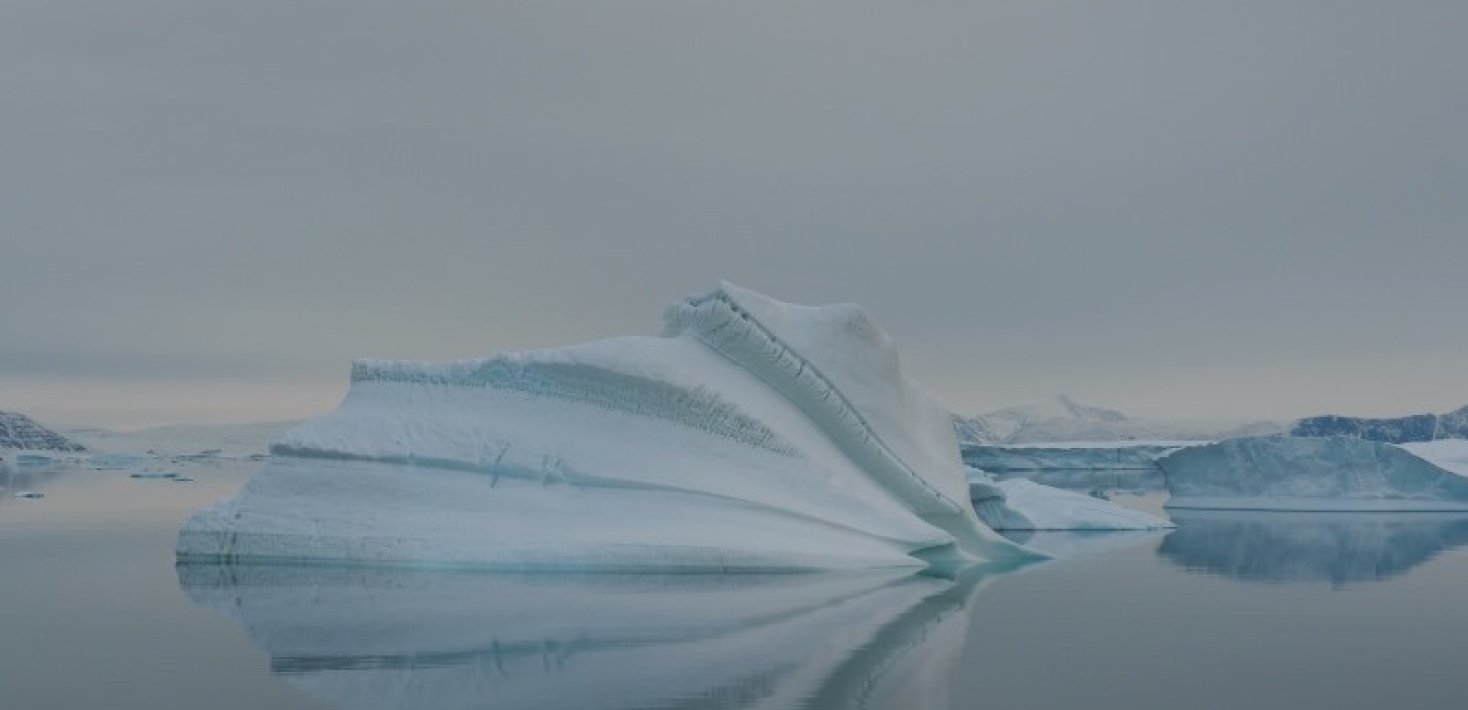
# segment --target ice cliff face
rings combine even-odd
[[[1468,479],[1443,469],[1396,446],[1361,439],[1341,437],[1321,438],[1277,436],[1238,439],[1183,449],[1159,460],[1172,496],[1168,508],[1295,510],[1338,510],[1379,511],[1394,510],[1449,511],[1468,510]]]
[[[296,427],[276,441],[273,458],[238,496],[199,513],[181,530],[178,553],[184,559],[253,559],[521,569],[745,571],[929,565],[1028,558],[1031,553],[1000,538],[975,518],[948,413],[903,374],[890,338],[857,306],[795,307],[728,284],[669,308],[661,337],[625,337],[550,350],[444,363],[357,361],[350,392],[339,410]]]
[[[1326,415],[1301,419],[1290,432],[1295,436],[1345,436],[1396,444],[1451,439],[1468,439],[1468,406],[1446,414],[1423,414],[1397,418],[1376,419]]]
[[[0,449],[20,449],[73,452],[85,451],[84,447],[44,427],[25,415],[11,412],[0,411]]]
[[[994,473],[1050,471],[1157,470],[1156,459],[1182,447],[1184,442],[1105,446],[1014,446],[965,444],[962,448],[962,458],[967,465]]]

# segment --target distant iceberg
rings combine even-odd
[[[1167,507],[1214,509],[1390,511],[1468,511],[1468,478],[1452,473],[1398,447],[1368,440],[1342,437],[1319,438],[1276,436],[1237,439],[1180,450],[1159,460],[1172,496]]]
[[[1103,531],[1168,529],[1175,526],[1167,520],[1082,493],[1064,490],[1023,479],[993,480],[981,472],[971,471],[969,475],[971,496],[977,513],[984,522],[996,530],[1055,531]]]
[[[962,458],[967,465],[994,473],[1015,472],[1068,471],[1157,471],[1156,459],[1180,448],[1207,442],[1101,442],[1097,443],[1070,443],[1035,445],[1008,445],[962,444]]]
[[[795,307],[725,283],[712,293],[677,303],[667,311],[661,337],[624,337],[549,350],[443,363],[356,361],[349,394],[338,410],[288,431],[272,446],[273,457],[238,495],[198,513],[184,525],[177,544],[180,559],[314,562],[534,570],[760,571],[948,565],[1030,559],[1036,554],[1002,538],[975,518],[949,414],[902,373],[892,341],[859,306]]]

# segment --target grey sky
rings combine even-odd
[[[220,421],[302,417],[334,406],[353,356],[451,359],[657,330],[663,305],[724,278],[793,302],[862,302],[895,337],[909,370],[960,412],[1069,394],[1080,400],[1152,415],[1399,414],[1468,404],[1468,333],[1458,312],[1468,295],[1468,4],[1457,2],[652,2],[0,0],[0,406],[63,422],[132,426],[186,419]]]

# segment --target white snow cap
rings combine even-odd
[[[726,283],[716,290],[669,307],[662,337],[623,337],[554,349],[443,363],[356,361],[349,395],[337,411],[295,427],[274,444],[275,457],[236,497],[195,515],[180,533],[181,558],[286,560],[527,569],[772,570],[947,565],[980,559],[1020,560],[1034,555],[987,529],[974,515],[948,412],[902,374],[892,341],[859,306],[792,306]]]

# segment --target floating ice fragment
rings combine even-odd
[[[1022,479],[994,481],[981,472],[971,470],[969,474],[975,509],[981,519],[995,530],[1041,530],[1060,531],[1139,530],[1165,529],[1176,527],[1167,520],[1089,495],[1064,490]]]
[[[87,458],[87,465],[94,470],[124,470],[144,466],[153,460],[151,457],[134,454],[98,454]]]

